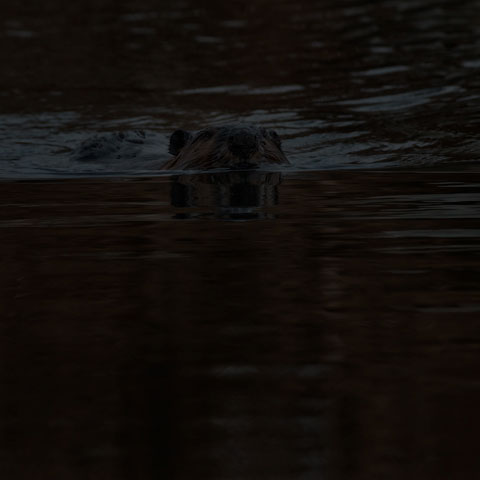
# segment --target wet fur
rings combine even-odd
[[[254,126],[247,125],[206,128],[188,138],[176,154],[176,148],[171,147],[170,152],[177,155],[164,166],[164,168],[177,170],[188,169],[203,169],[226,168],[236,169],[241,168],[254,168],[261,164],[289,164],[282,150],[279,137],[275,132]],[[252,154],[242,158],[242,151],[237,154],[233,153],[229,144],[232,135],[244,136],[250,144],[255,137],[255,146],[251,145]],[[188,136],[188,132],[178,131],[184,133]]]

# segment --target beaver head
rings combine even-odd
[[[289,162],[282,151],[280,138],[275,131],[246,124],[207,128],[193,134],[183,130],[178,130],[173,133],[170,139],[169,152],[176,157],[165,165],[165,169],[212,169],[216,168],[245,169],[255,168],[262,164],[288,164]]]

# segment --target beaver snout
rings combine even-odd
[[[248,163],[247,161],[259,150],[259,142],[257,136],[247,131],[241,131],[237,133],[232,135],[228,139],[228,148],[231,153],[239,159],[239,164]]]

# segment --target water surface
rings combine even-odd
[[[51,0],[5,6],[0,25],[0,244],[1,248],[0,315],[0,473],[6,479],[332,479],[473,479],[480,471],[475,441],[479,427],[480,279],[479,57],[480,7],[478,1],[342,1],[172,2],[95,0],[67,4]],[[179,174],[160,170],[167,158],[168,135],[178,128],[196,129],[240,121],[252,122],[278,131],[292,166],[267,172]],[[125,144],[95,161],[79,162],[72,153],[86,138],[141,129],[147,134],[144,145]]]
[[[397,1],[393,2],[311,1],[298,3],[261,1],[246,7],[243,2],[203,2],[202,6],[191,2],[107,1],[83,2],[66,7],[54,1],[8,8],[1,30],[0,58],[4,67],[1,98],[0,137],[1,144],[0,173],[3,177],[25,178],[104,175],[155,175],[167,157],[167,136],[176,128],[200,129],[206,126],[245,121],[276,128],[296,169],[311,170],[358,168],[418,167],[478,161],[479,39],[480,5],[475,1]],[[113,158],[86,165],[72,162],[68,154],[84,139],[97,133],[141,128],[147,132],[147,146],[139,151],[122,151]]]

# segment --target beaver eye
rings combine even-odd
[[[191,133],[184,130],[177,130],[170,136],[169,149],[169,153],[173,155],[177,155],[190,139],[191,137]]]
[[[281,146],[281,140],[276,131],[272,130],[270,130],[269,133],[269,135],[275,145],[280,148]]]

